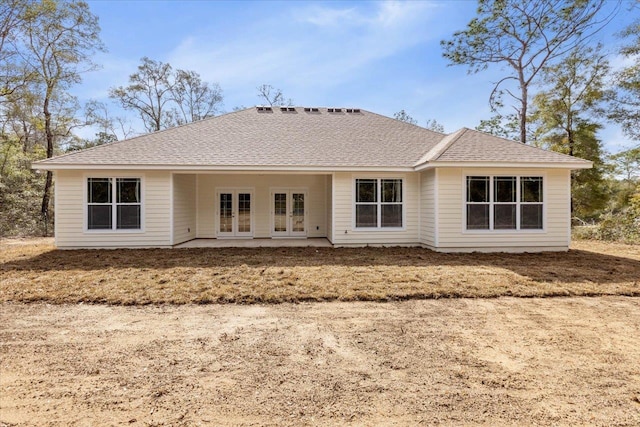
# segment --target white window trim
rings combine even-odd
[[[406,231],[406,185],[407,181],[406,176],[355,175],[353,174],[352,179],[352,230],[355,232],[389,232]],[[402,183],[402,202],[388,202],[383,204],[397,204],[402,206],[402,227],[381,227],[381,207],[383,203],[381,199],[381,180],[387,180],[400,180]],[[357,227],[356,218],[356,207],[358,204],[371,205],[375,203],[369,202],[357,203],[357,195],[356,184],[357,180],[376,180],[377,202],[375,202],[377,210],[377,227]]]
[[[135,174],[131,175],[127,174],[84,174],[83,179],[83,232],[89,234],[139,234],[145,232],[145,181],[144,176]],[[88,224],[88,187],[90,178],[98,179],[103,178],[110,179],[112,184],[112,203],[110,203],[112,207],[112,229],[89,229]],[[136,204],[117,203],[117,187],[116,183],[118,178],[131,179],[135,178],[140,180],[140,228],[136,229],[117,229],[117,205],[138,205]]]
[[[546,173],[536,172],[532,171],[513,173],[491,173],[473,170],[475,171],[464,171],[462,174],[462,234],[488,234],[492,235],[507,234],[541,234],[546,233],[547,221],[547,211],[548,197],[547,193],[548,181]],[[477,202],[474,204],[489,204],[489,229],[467,229],[467,193],[467,178],[473,176],[484,176],[490,178],[489,185],[489,203],[483,203]],[[512,204],[510,203],[498,203],[494,202],[494,177],[516,177],[516,229],[494,229],[494,206],[497,204]],[[542,229],[520,229],[520,206],[528,204],[540,204],[536,202],[520,202],[521,182],[522,177],[542,177]]]

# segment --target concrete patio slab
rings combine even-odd
[[[325,238],[293,239],[272,239],[266,238],[264,239],[195,239],[174,246],[174,248],[217,248],[240,247],[250,248],[267,247],[332,247],[332,244]]]

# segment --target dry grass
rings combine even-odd
[[[5,241],[0,242],[0,302],[22,302],[136,304],[234,303],[324,301],[332,300],[353,301],[357,300],[382,301],[410,299],[467,297],[480,298],[507,296],[530,297],[623,295],[640,297],[640,246],[584,241],[577,241],[568,253],[518,254],[441,254],[419,248],[366,248],[360,249],[290,248],[143,250],[92,250],[58,251],[47,240],[25,241]]]

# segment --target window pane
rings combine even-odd
[[[111,203],[111,182],[109,178],[88,178],[88,203]]]
[[[467,177],[467,202],[489,202],[489,177],[472,177]]]
[[[293,193],[291,194],[293,206],[292,209],[293,212],[292,217],[292,231],[297,232],[305,232],[304,227],[305,223],[304,219],[305,209],[304,193]]]
[[[516,205],[506,204],[504,205],[494,205],[494,229],[516,229]]]
[[[118,205],[117,208],[117,229],[140,229],[140,205]]]
[[[402,202],[402,180],[398,179],[382,179],[382,202]]]
[[[140,203],[140,179],[136,178],[117,178],[117,203]]]
[[[377,205],[356,205],[356,227],[377,227]]]
[[[238,193],[238,232],[242,232],[247,233],[251,232],[251,193]]]
[[[543,202],[542,177],[521,177],[521,202],[536,202],[540,203]]]
[[[529,205],[521,205],[521,222],[520,229],[542,229],[543,225],[542,214],[543,208],[542,204],[533,204]]]
[[[286,201],[287,195],[286,193],[274,193],[274,232],[287,232],[287,205]]]
[[[402,227],[402,204],[393,204],[389,205],[381,205],[381,227]]]
[[[232,193],[219,193],[219,232],[232,232],[233,212]]]
[[[377,180],[373,179],[356,179],[356,202],[377,202]]]
[[[467,229],[489,229],[489,204],[468,204],[467,207]]]
[[[516,177],[494,177],[494,202],[501,202],[512,203],[516,202]]]
[[[112,205],[88,205],[88,229],[112,229]]]

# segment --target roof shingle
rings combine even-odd
[[[443,151],[439,153],[429,161],[446,162],[525,162],[542,163],[548,162],[557,163],[572,163],[587,162],[581,159],[555,152],[542,149],[470,129],[464,128],[459,136]]]
[[[329,112],[326,107],[311,112],[297,106],[293,112],[274,108],[270,111],[250,108],[177,127],[60,156],[34,163],[35,167],[121,166],[130,166],[245,167],[368,167],[409,168],[431,162],[520,162],[589,163],[580,159],[536,148],[468,129],[462,129],[449,136],[363,110]]]

